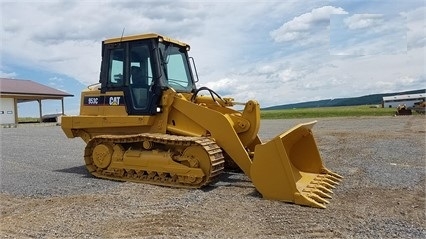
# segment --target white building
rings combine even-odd
[[[15,112],[16,112],[14,99],[12,98],[0,98],[0,124],[15,124]]]
[[[414,103],[424,101],[426,101],[426,96],[425,92],[420,94],[413,94],[401,95],[389,96],[383,97],[383,107],[386,108],[395,108],[399,106],[399,105],[403,105],[405,104],[408,108],[414,107]]]

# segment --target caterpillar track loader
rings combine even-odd
[[[80,137],[87,143],[84,152],[84,161],[89,172],[96,177],[108,179],[137,182],[174,187],[199,188],[217,181],[228,163],[236,165],[249,177],[257,190],[266,199],[277,200],[324,209],[332,193],[331,189],[340,182],[342,177],[326,168],[323,164],[311,130],[315,122],[301,124],[283,133],[266,143],[262,142],[258,135],[260,123],[260,106],[254,99],[244,103],[244,111],[235,110],[233,106],[237,104],[232,98],[223,98],[207,87],[197,88],[195,84],[198,80],[194,62],[188,57],[189,45],[162,35],[150,33],[141,35],[124,36],[102,41],[102,57],[99,83],[87,87],[81,94],[80,116],[63,116],[61,126],[67,138]]]

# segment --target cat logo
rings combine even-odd
[[[120,105],[120,98],[119,96],[117,97],[110,97],[109,100],[109,105],[115,106],[116,105]]]

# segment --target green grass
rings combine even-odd
[[[39,122],[39,118],[31,117],[18,117],[18,123],[37,123]]]
[[[395,115],[396,108],[375,108],[368,105],[364,105],[360,106],[353,106],[331,107],[305,108],[292,109],[278,110],[261,110],[261,119],[281,119],[304,118],[310,118],[333,117],[338,117],[371,116],[391,116]],[[39,118],[28,117],[23,118],[19,118],[18,121],[20,123],[33,123],[38,122]],[[413,110],[413,115],[419,114],[414,111]]]
[[[391,116],[395,114],[396,108],[376,108],[366,105],[361,106],[353,106],[331,107],[307,108],[292,109],[278,110],[261,110],[261,119],[281,119],[304,118],[309,118],[332,117],[339,117],[362,116]],[[414,111],[413,114],[417,114]]]

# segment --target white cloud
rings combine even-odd
[[[372,55],[381,54],[385,55],[394,54],[406,54],[407,50],[407,20],[399,14],[357,14],[345,16],[336,16],[332,18],[330,33],[330,52],[334,55]]]
[[[200,78],[199,86],[206,85],[225,97],[232,97],[239,101],[257,99],[263,107],[281,104],[320,99],[355,96],[388,91],[424,88],[424,82],[425,9],[422,4],[399,4],[395,7],[379,8],[375,0],[368,5],[358,5],[356,11],[350,1],[332,1],[335,6],[323,6],[317,1],[261,1],[249,3],[239,1],[225,2],[176,1],[172,3],[165,1],[149,2],[117,1],[63,1],[33,2],[29,1],[1,2],[2,23],[0,29],[2,63],[0,67],[0,75],[21,76],[20,69],[38,71],[42,70],[52,73],[52,80],[42,79],[62,89],[72,85],[69,81],[74,79],[86,85],[97,82],[99,77],[101,41],[106,38],[120,36],[124,26],[126,35],[155,31],[191,44],[190,55],[194,56]],[[402,29],[400,19],[406,19],[408,48],[391,41],[379,41],[366,33],[361,41],[355,41],[361,34],[351,38],[339,29],[335,33],[330,21],[341,19],[339,27],[344,27],[343,18],[356,16],[372,20],[361,23],[348,20],[352,29],[345,25],[346,31],[359,32],[374,29],[375,34],[380,31],[384,38],[392,39],[388,29]],[[394,55],[381,55],[371,49],[381,49]],[[77,96],[82,87],[80,83],[71,92]],[[350,38],[349,45],[341,44]],[[78,103],[73,103],[72,107],[78,107]],[[340,56],[338,52],[349,55]],[[377,21],[379,15],[383,21]],[[373,10],[375,15],[369,15]]]
[[[13,79],[17,77],[17,76],[16,72],[5,72],[1,70],[0,71],[0,77],[3,78],[9,78]]]
[[[383,15],[381,14],[355,14],[351,16],[344,19],[344,22],[346,25],[350,30],[359,29],[369,28],[381,25],[383,22]]]
[[[409,11],[401,13],[401,15],[407,19],[407,41],[408,49],[420,48],[424,48],[426,44],[426,18],[425,20],[426,12],[426,7],[420,7],[410,11]]]
[[[291,21],[285,22],[282,26],[275,30],[271,31],[270,35],[274,40],[276,42],[281,42],[294,41],[302,39],[311,36],[310,31],[319,25],[324,25],[328,26],[331,13],[332,14],[345,14],[347,13],[344,9],[331,6],[325,6],[318,8],[314,9],[310,12],[301,15],[293,18]]]
[[[11,60],[13,64],[55,72],[59,72],[75,79],[85,84],[90,84],[98,81],[101,50],[101,41],[108,37],[116,37],[121,35],[123,28],[125,28],[125,34],[139,34],[142,28],[144,32],[160,31],[172,35],[182,34],[178,29],[192,29],[196,32],[201,26],[197,23],[202,15],[187,3],[178,4],[174,7],[152,2],[143,4],[130,2],[78,2],[62,1],[60,2],[10,2],[2,3],[2,9],[8,9],[2,12],[4,20],[1,29],[3,46],[1,50],[3,57]],[[154,15],[152,9],[157,10]],[[191,31],[184,31],[190,35]]]

